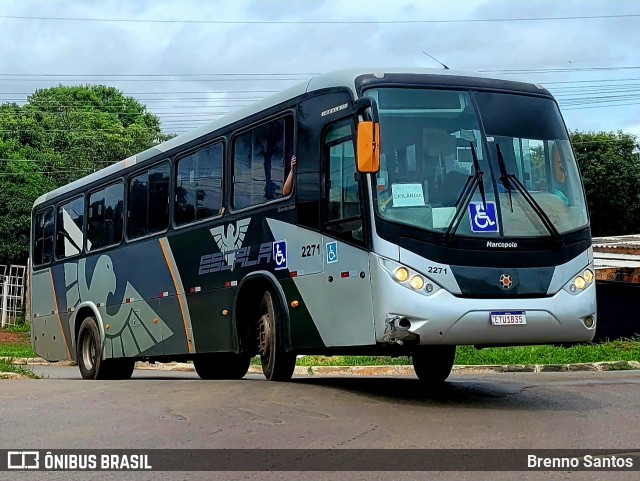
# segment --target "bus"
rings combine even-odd
[[[265,378],[272,381],[290,380],[298,355],[343,355],[410,356],[419,380],[440,383],[450,375],[457,345],[484,347],[585,342],[593,339],[596,326],[596,300],[589,218],[582,181],[563,118],[554,97],[541,85],[490,78],[449,70],[389,69],[385,70],[347,70],[320,75],[39,197],[33,207],[30,257],[32,342],[36,354],[50,361],[74,359],[85,379],[123,379],[131,377],[135,362],[191,361],[202,379],[242,379],[253,358],[259,356]]]

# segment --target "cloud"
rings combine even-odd
[[[4,49],[1,73],[80,74],[84,77],[62,83],[107,83],[133,93],[163,118],[165,129],[180,131],[199,125],[207,117],[190,114],[229,111],[243,105],[242,98],[262,98],[267,92],[240,94],[238,90],[281,90],[299,81],[300,73],[324,72],[353,66],[440,67],[422,53],[423,49],[456,69],[610,67],[639,65],[633,55],[640,46],[640,38],[636,31],[637,19],[608,19],[561,21],[406,24],[242,24],[238,25],[157,23],[74,22],[0,19],[0,42]],[[519,18],[533,17],[635,13],[635,2],[604,0],[599,2],[530,0],[522,3],[507,0],[417,1],[326,0],[322,1],[241,0],[235,1],[137,1],[111,0],[102,2],[13,0],[3,2],[4,15],[21,15],[140,19],[190,19],[268,21],[309,21]],[[560,82],[602,79],[597,85],[611,86],[614,79],[640,78],[640,70],[606,70],[591,72],[532,73],[524,75],[498,73],[515,79],[545,83],[561,101],[569,128],[584,130],[627,130],[639,124],[634,105],[569,111],[569,104],[601,95],[579,87],[591,84],[556,84]],[[144,77],[126,80],[115,75],[130,74],[191,74],[235,72],[291,74],[280,78],[206,79],[202,77]],[[14,98],[6,92],[25,92],[60,83],[62,78],[7,80],[0,80],[0,99]],[[204,92],[200,94],[167,93],[164,100],[191,97],[206,99],[173,103],[154,100],[153,92]],[[637,88],[628,92],[640,100],[640,79]]]

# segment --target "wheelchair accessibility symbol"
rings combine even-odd
[[[275,265],[275,270],[281,270],[287,268],[287,254],[286,239],[281,241],[277,241],[273,243],[273,250],[272,254]]]
[[[332,263],[334,263],[338,261],[337,243],[338,242],[334,241],[332,242],[326,243],[326,260],[327,264]]]
[[[469,215],[472,232],[481,233],[498,232],[498,226],[496,206],[495,202],[486,202],[486,209],[482,202],[473,202],[469,204]]]

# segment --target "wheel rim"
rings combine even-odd
[[[95,345],[93,337],[88,331],[83,338],[82,349],[82,353],[83,361],[84,365],[87,370],[91,370],[94,366],[95,353],[96,353]]]
[[[274,313],[272,300],[270,295],[267,293],[263,301],[262,315],[259,322],[258,333],[259,331],[259,353],[267,362],[270,360],[273,343],[273,323]]]

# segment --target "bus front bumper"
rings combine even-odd
[[[404,339],[407,343],[461,345],[517,345],[586,342],[593,340],[596,328],[596,300],[594,283],[578,294],[571,294],[562,288],[554,296],[537,298],[510,298],[492,299],[464,298],[453,295],[443,288],[429,296],[415,292],[395,282],[383,271],[377,276],[372,276],[376,339],[380,343],[396,342]],[[502,312],[524,312],[526,324],[493,325],[491,321],[491,314]],[[403,325],[404,334],[398,332],[395,337],[392,332],[399,324]]]

